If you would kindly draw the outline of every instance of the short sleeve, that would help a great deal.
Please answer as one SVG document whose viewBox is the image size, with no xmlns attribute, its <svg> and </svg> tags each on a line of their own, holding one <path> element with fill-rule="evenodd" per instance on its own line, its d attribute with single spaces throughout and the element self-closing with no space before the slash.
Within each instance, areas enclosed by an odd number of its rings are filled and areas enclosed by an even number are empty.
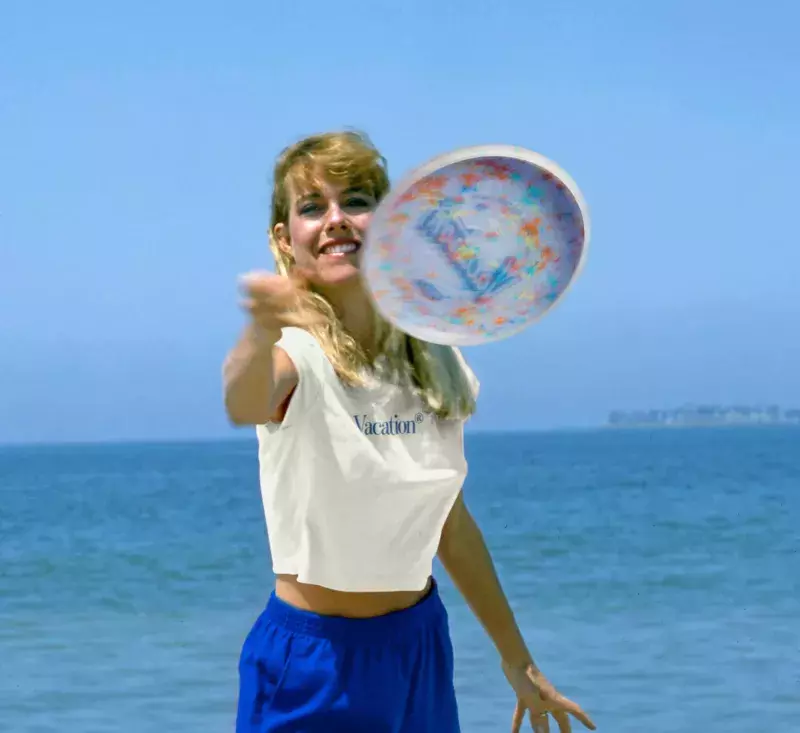
<svg viewBox="0 0 800 733">
<path fill-rule="evenodd" d="M 454 347 L 453 349 L 466 380 L 469 386 L 471 394 L 474 400 L 477 400 L 480 390 L 480 382 L 463 355 L 460 349 Z"/>
<path fill-rule="evenodd" d="M 281 425 L 286 428 L 296 424 L 298 420 L 312 409 L 320 393 L 321 387 L 321 371 L 325 357 L 316 339 L 309 333 L 303 329 L 292 327 L 282 328 L 281 338 L 276 342 L 275 346 L 283 350 L 289 357 L 293 363 L 298 373 L 298 382 Z"/>
<path fill-rule="evenodd" d="M 315 338 L 305 330 L 294 327 L 284 327 L 281 332 L 281 337 L 275 345 L 285 351 L 295 365 L 299 374 L 309 371 L 314 371 L 315 357 L 319 351 L 319 346 Z"/>
</svg>

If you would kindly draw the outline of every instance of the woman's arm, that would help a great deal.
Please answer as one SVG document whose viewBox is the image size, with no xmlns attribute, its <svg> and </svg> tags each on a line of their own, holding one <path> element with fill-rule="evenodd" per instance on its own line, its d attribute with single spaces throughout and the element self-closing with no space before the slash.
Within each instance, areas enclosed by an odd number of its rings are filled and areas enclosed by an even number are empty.
<svg viewBox="0 0 800 733">
<path fill-rule="evenodd" d="M 482 534 L 463 500 L 463 494 L 459 495 L 444 526 L 437 555 L 456 586 L 490 637 L 505 664 L 511 667 L 524 668 L 534 663 L 522 636 L 499 580 L 492 560 Z"/>
<path fill-rule="evenodd" d="M 294 364 L 285 351 L 275 345 L 280 337 L 280 331 L 264 331 L 251 324 L 225 359 L 223 368 L 224 398 L 226 411 L 231 422 L 237 425 L 255 425 L 281 419 L 287 403 L 298 382 L 298 374 Z"/>
<path fill-rule="evenodd" d="M 483 537 L 460 494 L 444 526 L 438 553 L 439 558 L 475 615 L 490 636 L 502 659 L 502 668 L 517 697 L 517 703 L 512 719 L 512 733 L 520 731 L 526 712 L 535 731 L 548 731 L 547 714 L 552 715 L 562 733 L 570 731 L 569 714 L 575 717 L 588 729 L 595 730 L 595 725 L 578 704 L 560 694 L 536 666 L 523 639 L 500 583 Z"/>
</svg>

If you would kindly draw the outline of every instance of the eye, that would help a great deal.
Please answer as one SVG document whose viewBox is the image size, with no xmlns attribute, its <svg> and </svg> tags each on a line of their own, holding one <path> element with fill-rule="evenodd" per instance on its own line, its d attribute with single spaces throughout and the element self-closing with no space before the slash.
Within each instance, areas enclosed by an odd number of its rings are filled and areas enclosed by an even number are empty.
<svg viewBox="0 0 800 733">
<path fill-rule="evenodd" d="M 350 209 L 356 209 L 360 210 L 372 208 L 373 204 L 372 200 L 362 196 L 353 196 L 346 199 L 344 206 Z"/>
<path fill-rule="evenodd" d="M 312 215 L 320 212 L 323 209 L 319 203 L 312 201 L 308 201 L 301 204 L 298 209 L 299 214 L 305 216 Z"/>
</svg>

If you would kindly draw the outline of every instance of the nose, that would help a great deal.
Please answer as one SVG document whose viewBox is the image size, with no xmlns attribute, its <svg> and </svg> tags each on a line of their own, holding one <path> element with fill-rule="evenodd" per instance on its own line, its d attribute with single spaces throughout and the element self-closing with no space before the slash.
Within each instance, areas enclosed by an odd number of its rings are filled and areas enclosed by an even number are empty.
<svg viewBox="0 0 800 733">
<path fill-rule="evenodd" d="M 349 230 L 349 225 L 346 217 L 340 206 L 336 203 L 332 203 L 330 207 L 325 225 L 326 231 L 333 233 L 334 232 L 345 232 Z"/>
</svg>

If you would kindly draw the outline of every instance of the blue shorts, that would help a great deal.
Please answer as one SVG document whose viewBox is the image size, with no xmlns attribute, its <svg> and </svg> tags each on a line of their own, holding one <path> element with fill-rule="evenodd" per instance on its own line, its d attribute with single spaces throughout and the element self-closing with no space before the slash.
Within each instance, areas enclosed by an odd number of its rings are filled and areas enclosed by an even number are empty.
<svg viewBox="0 0 800 733">
<path fill-rule="evenodd" d="M 427 596 L 413 607 L 378 617 L 363 619 L 322 616 L 295 608 L 277 598 L 274 593 L 244 643 L 239 666 L 240 683 L 236 733 L 456 733 L 460 732 L 453 678 L 453 655 L 446 612 L 435 584 Z"/>
</svg>

